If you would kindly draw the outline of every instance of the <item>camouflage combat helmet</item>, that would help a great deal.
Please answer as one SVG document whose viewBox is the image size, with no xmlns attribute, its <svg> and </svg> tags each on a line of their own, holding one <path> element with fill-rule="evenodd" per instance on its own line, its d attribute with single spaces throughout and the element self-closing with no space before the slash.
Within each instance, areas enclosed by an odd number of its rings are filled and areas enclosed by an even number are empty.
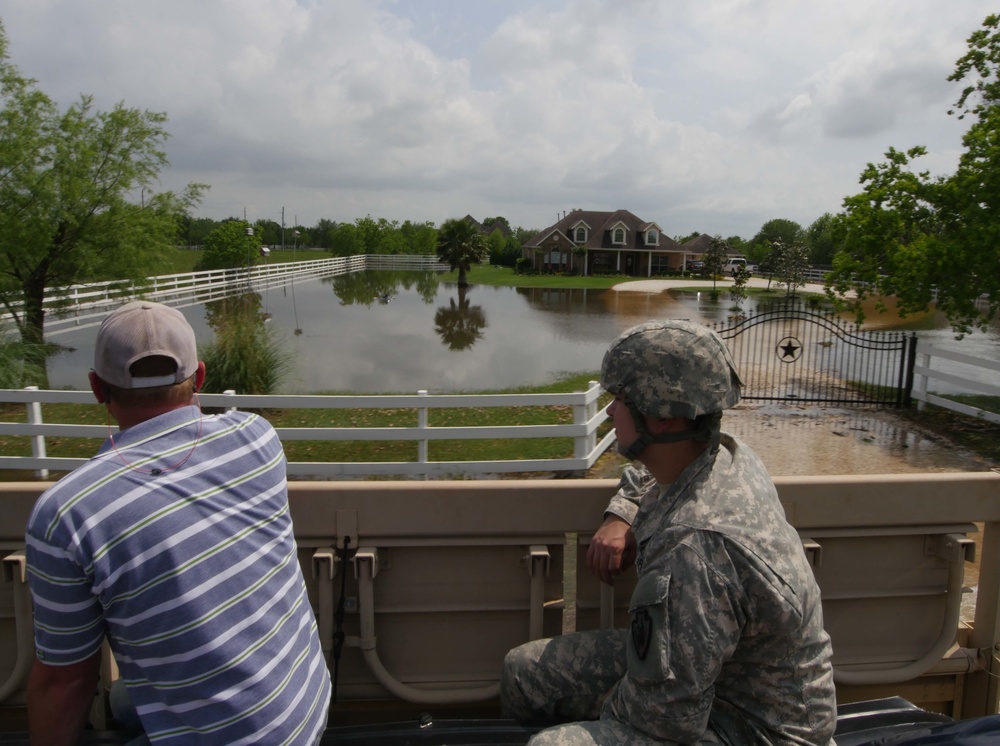
<svg viewBox="0 0 1000 746">
<path fill-rule="evenodd" d="M 640 439 L 622 453 L 633 460 L 650 442 L 670 442 L 689 438 L 711 440 L 716 447 L 721 411 L 739 403 L 742 384 L 729 351 L 719 336 L 704 325 L 678 320 L 643 323 L 623 333 L 610 346 L 603 359 L 600 382 L 604 389 L 623 398 L 632 413 Z M 700 427 L 687 433 L 654 436 L 648 433 L 642 415 L 657 418 L 683 417 L 694 420 L 700 418 Z"/>
</svg>

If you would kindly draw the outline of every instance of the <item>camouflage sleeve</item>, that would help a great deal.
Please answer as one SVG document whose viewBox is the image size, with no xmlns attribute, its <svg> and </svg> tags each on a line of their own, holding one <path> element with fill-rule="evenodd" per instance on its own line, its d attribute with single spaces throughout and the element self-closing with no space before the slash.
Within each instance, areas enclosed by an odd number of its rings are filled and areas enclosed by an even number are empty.
<svg viewBox="0 0 1000 746">
<path fill-rule="evenodd" d="M 642 495 L 655 485 L 655 478 L 647 471 L 645 465 L 628 465 L 621 476 L 616 494 L 612 498 L 605 512 L 605 516 L 612 514 L 617 516 L 632 524 L 636 515 Z"/>
<path fill-rule="evenodd" d="M 739 603 L 739 589 L 732 587 L 715 568 L 729 566 L 729 559 L 721 549 L 705 553 L 698 547 L 682 544 L 663 562 L 643 573 L 635 589 L 630 604 L 631 621 L 627 644 L 627 673 L 611 692 L 604 705 L 603 716 L 623 721 L 657 739 L 687 743 L 699 741 L 706 729 L 713 706 L 714 686 L 724 662 L 732 656 L 746 620 Z"/>
</svg>

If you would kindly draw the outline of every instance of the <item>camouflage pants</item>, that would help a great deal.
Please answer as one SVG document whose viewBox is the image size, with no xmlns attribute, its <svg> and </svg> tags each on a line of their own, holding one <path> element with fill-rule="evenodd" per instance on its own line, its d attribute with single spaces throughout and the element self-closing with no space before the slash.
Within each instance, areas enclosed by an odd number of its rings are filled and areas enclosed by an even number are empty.
<svg viewBox="0 0 1000 746">
<path fill-rule="evenodd" d="M 642 746 L 665 743 L 651 738 L 623 722 L 612 719 L 599 720 L 604 696 L 626 672 L 626 646 L 627 634 L 625 630 L 594 630 L 529 642 L 509 652 L 505 658 L 501 681 L 501 703 L 504 716 L 524 721 L 564 723 L 540 732 L 529 741 L 530 746 Z M 723 743 L 711 732 L 707 732 L 701 744 Z"/>
</svg>

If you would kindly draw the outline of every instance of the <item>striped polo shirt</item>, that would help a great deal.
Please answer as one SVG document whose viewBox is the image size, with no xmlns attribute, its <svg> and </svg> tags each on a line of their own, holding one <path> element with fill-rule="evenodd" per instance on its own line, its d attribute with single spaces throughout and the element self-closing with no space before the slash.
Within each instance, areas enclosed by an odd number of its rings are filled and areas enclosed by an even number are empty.
<svg viewBox="0 0 1000 746">
<path fill-rule="evenodd" d="M 285 458 L 275 430 L 261 417 L 243 412 L 203 417 L 196 406 L 178 409 L 131 427 L 108 440 L 95 457 L 42 494 L 29 519 L 26 538 L 29 579 L 34 605 L 37 658 L 49 665 L 69 665 L 94 655 L 106 634 L 147 734 L 154 743 L 199 744 L 303 744 L 316 742 L 324 725 L 330 698 L 330 683 L 297 555 L 287 500 Z"/>
</svg>

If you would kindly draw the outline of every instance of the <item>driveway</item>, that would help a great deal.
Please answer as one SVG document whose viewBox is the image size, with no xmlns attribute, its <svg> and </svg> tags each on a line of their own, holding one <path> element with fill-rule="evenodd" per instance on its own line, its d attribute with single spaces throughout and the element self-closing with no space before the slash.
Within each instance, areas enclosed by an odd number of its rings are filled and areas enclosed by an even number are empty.
<svg viewBox="0 0 1000 746">
<path fill-rule="evenodd" d="M 652 279 L 648 279 L 622 282 L 613 286 L 611 290 L 626 292 L 637 292 L 654 293 L 673 288 L 684 288 L 713 287 L 713 281 L 709 279 Z M 826 290 L 822 284 L 814 283 L 807 283 L 798 288 L 804 292 L 817 293 L 823 294 Z M 768 287 L 768 278 L 756 277 L 750 277 L 747 283 L 749 287 L 764 289 Z M 725 290 L 732 286 L 733 282 L 731 278 L 724 277 L 715 283 L 718 289 Z M 854 297 L 852 291 L 847 297 Z M 773 279 L 770 286 L 774 286 Z"/>
</svg>

